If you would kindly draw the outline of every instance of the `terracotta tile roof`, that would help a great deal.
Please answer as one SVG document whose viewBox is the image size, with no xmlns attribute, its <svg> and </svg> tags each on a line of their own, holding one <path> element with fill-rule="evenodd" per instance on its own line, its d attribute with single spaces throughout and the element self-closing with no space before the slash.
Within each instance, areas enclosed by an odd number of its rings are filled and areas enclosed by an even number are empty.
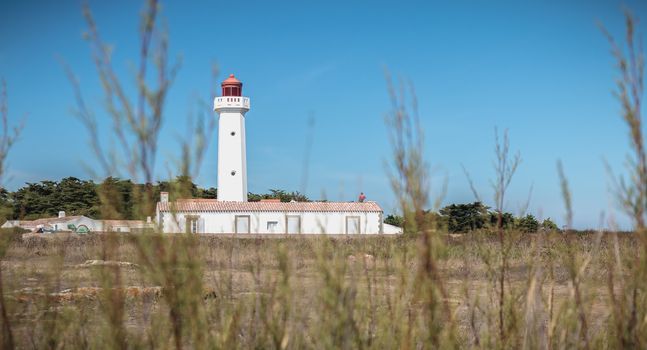
<svg viewBox="0 0 647 350">
<path fill-rule="evenodd" d="M 185 199 L 174 202 L 157 202 L 157 209 L 162 212 L 176 211 L 183 212 L 382 212 L 382 208 L 377 203 L 372 201 L 362 202 L 270 202 L 266 201 L 262 202 L 245 202 L 219 201 L 211 199 Z"/>
<path fill-rule="evenodd" d="M 12 224 L 13 227 L 21 227 L 27 229 L 27 228 L 32 229 L 36 227 L 38 225 L 31 220 L 14 220 L 14 222 Z"/>
<path fill-rule="evenodd" d="M 62 223 L 74 220 L 83 217 L 81 216 L 67 216 L 63 217 L 43 218 L 30 221 L 21 221 L 21 225 L 23 223 L 30 223 L 34 225 L 47 224 L 51 224 Z"/>
<path fill-rule="evenodd" d="M 30 229 L 35 229 L 39 225 L 51 225 L 60 223 L 64 223 L 83 217 L 81 216 L 67 216 L 59 218 L 60 217 L 43 218 L 32 220 L 12 220 L 14 226 L 19 226 L 23 228 Z"/>
</svg>

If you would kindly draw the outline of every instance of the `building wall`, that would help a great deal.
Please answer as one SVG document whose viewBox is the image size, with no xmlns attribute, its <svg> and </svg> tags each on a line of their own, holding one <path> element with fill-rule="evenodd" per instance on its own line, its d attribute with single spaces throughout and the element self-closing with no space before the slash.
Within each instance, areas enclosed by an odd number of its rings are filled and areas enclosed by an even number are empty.
<svg viewBox="0 0 647 350">
<path fill-rule="evenodd" d="M 236 233 L 235 224 L 236 216 L 249 216 L 250 222 L 250 233 L 257 234 L 286 234 L 287 216 L 299 216 L 301 220 L 301 234 L 343 234 L 347 233 L 346 227 L 347 217 L 359 217 L 359 234 L 383 234 L 382 213 L 376 212 L 228 212 L 216 213 L 212 212 L 196 213 L 174 213 L 165 212 L 158 215 L 162 220 L 162 227 L 164 232 L 184 232 L 186 225 L 186 215 L 199 217 L 198 222 L 198 233 Z M 274 232 L 268 231 L 268 222 L 277 222 Z"/>
<path fill-rule="evenodd" d="M 90 231 L 95 232 L 101 230 L 101 224 L 96 220 L 83 216 L 76 218 L 71 218 L 68 220 L 62 219 L 61 222 L 50 223 L 49 226 L 56 231 L 73 231 L 67 227 L 69 225 L 73 225 L 77 228 L 82 225 L 85 225 Z"/>
<path fill-rule="evenodd" d="M 131 232 L 131 227 L 127 225 L 117 224 L 103 224 L 102 227 L 102 231 L 109 232 Z"/>
</svg>

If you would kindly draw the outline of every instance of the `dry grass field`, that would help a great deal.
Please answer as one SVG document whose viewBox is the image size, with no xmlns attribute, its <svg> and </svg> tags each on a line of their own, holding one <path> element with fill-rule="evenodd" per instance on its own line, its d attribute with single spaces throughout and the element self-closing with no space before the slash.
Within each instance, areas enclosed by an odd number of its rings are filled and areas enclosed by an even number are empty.
<svg viewBox="0 0 647 350">
<path fill-rule="evenodd" d="M 637 255 L 638 241 L 633 234 L 542 234 L 523 235 L 509 232 L 509 244 L 501 250 L 495 233 L 484 232 L 462 235 L 437 234 L 436 256 L 440 274 L 436 277 L 427 274 L 420 257 L 422 239 L 411 237 L 360 237 L 234 238 L 230 237 L 89 235 L 85 236 L 32 237 L 10 243 L 2 266 L 9 325 L 16 345 L 21 348 L 189 347 L 196 348 L 414 348 L 439 346 L 486 348 L 529 348 L 616 347 L 623 336 L 615 333 L 614 315 L 624 297 L 610 297 L 610 288 L 625 296 L 631 283 L 625 275 Z M 498 280 L 501 270 L 501 251 L 508 252 L 503 306 L 504 336 L 500 337 Z M 633 341 L 644 341 L 644 335 L 637 334 Z M 573 279 L 571 267 L 578 269 Z M 587 328 L 583 330 L 581 315 Z"/>
</svg>

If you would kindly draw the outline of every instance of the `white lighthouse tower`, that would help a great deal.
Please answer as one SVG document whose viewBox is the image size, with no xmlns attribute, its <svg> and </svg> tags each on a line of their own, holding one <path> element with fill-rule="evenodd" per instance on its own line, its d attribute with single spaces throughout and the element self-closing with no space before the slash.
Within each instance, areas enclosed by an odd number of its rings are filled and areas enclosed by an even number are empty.
<svg viewBox="0 0 647 350">
<path fill-rule="evenodd" d="M 218 163 L 217 196 L 219 201 L 226 201 L 247 202 L 247 179 L 246 156 L 245 127 L 245 114 L 250 108 L 250 98 L 242 96 L 242 83 L 231 74 L 221 85 L 222 89 L 222 96 L 214 98 L 214 109 L 219 115 L 218 142 Z"/>
</svg>

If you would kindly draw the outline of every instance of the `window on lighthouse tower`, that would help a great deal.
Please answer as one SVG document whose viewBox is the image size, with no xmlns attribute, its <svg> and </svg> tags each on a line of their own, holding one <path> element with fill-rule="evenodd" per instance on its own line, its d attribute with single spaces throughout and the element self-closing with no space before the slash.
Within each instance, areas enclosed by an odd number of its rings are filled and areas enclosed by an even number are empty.
<svg viewBox="0 0 647 350">
<path fill-rule="evenodd" d="M 223 89 L 223 96 L 241 96 L 241 88 L 240 86 L 230 85 L 228 86 L 224 86 Z"/>
</svg>

